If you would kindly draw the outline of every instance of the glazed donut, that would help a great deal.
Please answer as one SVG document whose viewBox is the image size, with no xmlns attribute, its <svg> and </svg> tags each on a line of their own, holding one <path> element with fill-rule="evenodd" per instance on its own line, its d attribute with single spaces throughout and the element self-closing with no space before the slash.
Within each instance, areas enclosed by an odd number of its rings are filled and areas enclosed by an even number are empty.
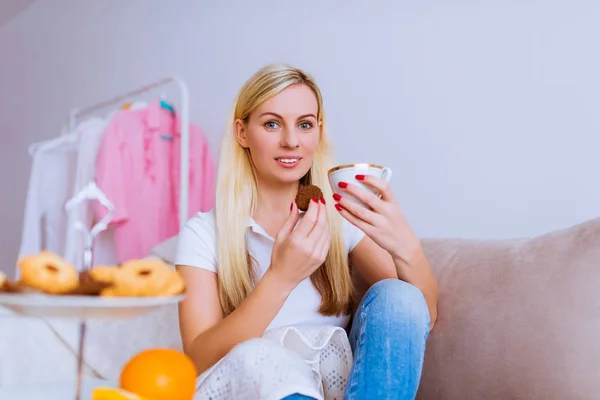
<svg viewBox="0 0 600 400">
<path fill-rule="evenodd" d="M 162 296 L 167 294 L 178 288 L 177 282 L 173 278 L 174 271 L 166 264 L 160 260 L 156 259 L 146 259 L 140 260 L 128 261 L 115 271 L 113 285 L 101 291 L 101 296 Z"/>
<path fill-rule="evenodd" d="M 43 251 L 38 254 L 27 256 L 21 259 L 18 264 L 21 272 L 21 284 L 35 288 L 47 293 L 54 294 L 60 294 L 67 293 L 75 289 L 79 283 L 79 277 L 77 269 L 57 255 L 48 251 Z"/>
</svg>

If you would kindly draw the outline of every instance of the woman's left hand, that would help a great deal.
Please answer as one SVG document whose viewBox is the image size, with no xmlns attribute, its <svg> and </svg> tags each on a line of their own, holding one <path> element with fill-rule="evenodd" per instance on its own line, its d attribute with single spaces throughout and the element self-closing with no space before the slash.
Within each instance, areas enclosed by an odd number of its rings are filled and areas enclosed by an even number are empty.
<svg viewBox="0 0 600 400">
<path fill-rule="evenodd" d="M 356 179 L 378 191 L 382 195 L 379 197 L 368 189 L 346 182 L 340 182 L 338 185 L 341 189 L 364 202 L 369 208 L 356 203 L 346 197 L 334 194 L 334 200 L 338 203 L 334 206 L 348 221 L 360 229 L 382 248 L 386 250 L 395 259 L 408 264 L 421 249 L 420 241 L 407 222 L 403 213 L 391 190 L 389 184 L 385 180 L 369 175 L 356 175 Z"/>
</svg>

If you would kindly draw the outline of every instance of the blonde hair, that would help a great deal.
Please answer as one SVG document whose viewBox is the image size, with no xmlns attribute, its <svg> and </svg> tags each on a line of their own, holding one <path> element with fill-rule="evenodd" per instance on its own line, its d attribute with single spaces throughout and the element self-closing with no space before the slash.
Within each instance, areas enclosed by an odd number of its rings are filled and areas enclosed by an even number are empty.
<svg viewBox="0 0 600 400">
<path fill-rule="evenodd" d="M 315 151 L 313 163 L 304 180 L 305 184 L 311 183 L 320 187 L 325 197 L 330 199 L 333 194 L 328 181 L 327 170 L 333 166 L 334 159 L 327 132 L 321 92 L 312 77 L 299 69 L 284 65 L 274 64 L 265 66 L 254 74 L 242 87 L 236 99 L 220 148 L 217 173 L 215 214 L 216 220 L 218 276 L 220 303 L 226 316 L 235 310 L 248 295 L 256 283 L 254 262 L 247 249 L 248 222 L 257 207 L 258 189 L 255 173 L 248 151 L 240 145 L 236 139 L 234 128 L 236 119 L 246 120 L 249 116 L 260 104 L 276 95 L 291 85 L 302 84 L 310 88 L 315 94 L 318 104 L 317 120 L 322 123 L 319 142 Z M 352 293 L 352 284 L 348 263 L 348 256 L 343 239 L 341 215 L 333 208 L 333 202 L 327 202 L 327 218 L 331 233 L 331 245 L 325 263 L 311 275 L 311 280 L 323 298 L 319 311 L 324 315 L 338 315 L 349 312 Z"/>
</svg>

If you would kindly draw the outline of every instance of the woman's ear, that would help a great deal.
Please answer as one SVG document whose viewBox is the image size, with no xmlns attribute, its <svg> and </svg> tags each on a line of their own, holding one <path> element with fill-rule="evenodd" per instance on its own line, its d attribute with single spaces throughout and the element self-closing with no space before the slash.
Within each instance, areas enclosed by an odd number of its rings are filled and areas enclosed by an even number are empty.
<svg viewBox="0 0 600 400">
<path fill-rule="evenodd" d="M 246 133 L 247 132 L 245 124 L 241 119 L 236 119 L 234 123 L 234 127 L 236 138 L 236 139 L 240 145 L 244 148 L 248 148 Z"/>
</svg>

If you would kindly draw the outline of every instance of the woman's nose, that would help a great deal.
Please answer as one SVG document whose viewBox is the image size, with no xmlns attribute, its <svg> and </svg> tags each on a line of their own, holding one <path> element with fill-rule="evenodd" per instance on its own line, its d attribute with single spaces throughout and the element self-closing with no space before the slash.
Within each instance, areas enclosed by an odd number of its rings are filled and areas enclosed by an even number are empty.
<svg viewBox="0 0 600 400">
<path fill-rule="evenodd" d="M 297 133 L 292 130 L 288 129 L 283 129 L 282 132 L 281 136 L 281 140 L 280 142 L 282 147 L 286 147 L 291 148 L 299 147 L 299 141 Z"/>
</svg>

